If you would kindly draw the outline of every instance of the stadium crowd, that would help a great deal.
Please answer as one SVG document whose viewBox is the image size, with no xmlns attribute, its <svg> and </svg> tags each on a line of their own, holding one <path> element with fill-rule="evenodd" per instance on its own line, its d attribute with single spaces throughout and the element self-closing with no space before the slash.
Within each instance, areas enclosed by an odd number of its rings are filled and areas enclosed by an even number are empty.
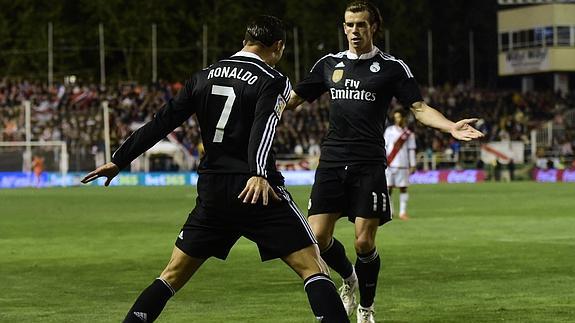
<svg viewBox="0 0 575 323">
<path fill-rule="evenodd" d="M 106 87 L 77 84 L 49 87 L 44 84 L 24 81 L 14 82 L 3 80 L 0 84 L 0 141 L 25 141 L 25 121 L 23 101 L 30 100 L 32 108 L 32 140 L 43 141 L 66 140 L 72 156 L 71 163 L 81 168 L 85 161 L 92 161 L 89 166 L 93 165 L 94 156 L 103 150 L 103 117 L 101 103 L 108 100 L 110 111 L 110 136 L 112 149 L 116 148 L 137 128 L 151 119 L 154 113 L 179 90 L 182 84 L 163 82 L 153 87 L 129 83 Z M 461 84 L 456 86 L 444 86 L 437 88 L 422 88 L 423 97 L 430 105 L 439 109 L 452 120 L 478 116 L 477 128 L 486 134 L 486 141 L 509 140 L 518 140 L 528 143 L 530 139 L 530 130 L 540 126 L 543 122 L 552 121 L 556 129 L 564 129 L 561 136 L 554 136 L 554 149 L 564 156 L 572 156 L 575 145 L 575 133 L 571 124 L 573 117 L 565 119 L 566 112 L 575 108 L 575 98 L 573 94 L 561 96 L 551 92 L 532 92 L 524 94 L 515 91 L 480 89 L 473 89 Z M 319 145 L 328 127 L 329 119 L 329 98 L 325 96 L 313 103 L 304 105 L 296 111 L 285 111 L 276 134 L 275 149 L 279 156 L 319 155 Z M 419 150 L 457 154 L 462 144 L 435 130 L 415 125 L 412 117 L 410 125 L 415 131 Z M 176 130 L 175 135 L 192 156 L 200 156 L 202 148 L 197 121 L 193 118 Z M 395 101 L 391 109 L 402 109 Z"/>
<path fill-rule="evenodd" d="M 144 86 L 136 84 L 123 84 L 113 87 L 104 88 L 97 85 L 60 85 L 49 88 L 45 84 L 29 82 L 17 82 L 1 81 L 0 86 L 0 141 L 25 141 L 25 117 L 23 101 L 27 100 L 31 101 L 32 141 L 55 141 L 62 140 L 67 141 L 71 157 L 71 164 L 82 167 L 85 162 L 92 160 L 88 167 L 93 167 L 94 156 L 104 151 L 102 101 L 108 101 L 110 111 L 110 137 L 112 149 L 116 148 L 136 129 L 152 118 L 153 114 L 180 88 L 181 84 L 162 83 L 157 86 Z M 176 131 L 177 136 L 190 152 L 197 151 L 200 140 L 195 120 L 191 120 Z"/>
<path fill-rule="evenodd" d="M 434 107 L 439 109 L 452 120 L 459 120 L 464 118 L 475 117 L 479 118 L 476 127 L 485 134 L 485 141 L 521 141 L 528 145 L 531 139 L 530 134 L 532 129 L 540 128 L 545 122 L 551 121 L 555 130 L 563 129 L 564 131 L 553 137 L 554 142 L 550 150 L 561 151 L 562 154 L 572 156 L 575 143 L 575 134 L 572 127 L 567 127 L 567 123 L 574 121 L 563 118 L 567 112 L 575 108 L 575 96 L 571 93 L 567 95 L 561 95 L 551 92 L 535 92 L 521 93 L 517 91 L 504 90 L 473 89 L 460 84 L 454 87 L 446 86 L 438 89 L 426 88 L 422 89 L 424 100 Z M 432 129 L 424 127 L 415 127 L 416 137 L 418 141 L 418 145 L 422 150 L 429 149 L 435 152 L 446 151 L 450 154 L 457 154 L 461 146 L 461 143 Z"/>
</svg>

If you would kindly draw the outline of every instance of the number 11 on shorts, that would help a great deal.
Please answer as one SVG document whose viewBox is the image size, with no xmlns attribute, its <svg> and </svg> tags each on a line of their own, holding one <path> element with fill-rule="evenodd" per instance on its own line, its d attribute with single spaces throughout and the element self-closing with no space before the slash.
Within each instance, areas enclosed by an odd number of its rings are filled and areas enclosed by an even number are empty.
<svg viewBox="0 0 575 323">
<path fill-rule="evenodd" d="M 383 212 L 387 211 L 387 197 L 385 193 L 381 193 L 382 199 L 382 210 Z M 373 200 L 373 211 L 377 211 L 378 198 L 378 194 L 376 192 L 372 192 Z"/>
</svg>

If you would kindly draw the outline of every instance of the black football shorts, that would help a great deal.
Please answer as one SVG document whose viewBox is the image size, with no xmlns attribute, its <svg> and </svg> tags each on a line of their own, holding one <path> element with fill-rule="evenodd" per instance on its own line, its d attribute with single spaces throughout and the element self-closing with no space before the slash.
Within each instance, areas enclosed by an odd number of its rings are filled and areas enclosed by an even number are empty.
<svg viewBox="0 0 575 323">
<path fill-rule="evenodd" d="M 208 258 L 212 256 L 224 260 L 238 239 L 243 236 L 257 244 L 262 261 L 283 257 L 316 243 L 315 237 L 306 219 L 300 211 L 288 192 L 282 187 L 273 187 L 277 194 L 282 198 L 282 202 L 276 202 L 270 199 L 268 206 L 263 206 L 260 200 L 257 205 L 243 204 L 238 197 L 250 176 L 244 175 L 222 174 L 200 174 L 197 187 L 198 195 L 195 208 L 191 212 L 176 241 L 176 246 L 188 255 L 197 258 Z"/>
<path fill-rule="evenodd" d="M 368 218 L 379 218 L 381 226 L 391 220 L 390 204 L 385 175 L 385 166 L 381 164 L 362 164 L 338 167 L 317 168 L 308 207 L 308 216 L 329 213 L 341 213 L 341 217 L 346 215 L 351 222 L 355 222 L 355 217 Z"/>
</svg>

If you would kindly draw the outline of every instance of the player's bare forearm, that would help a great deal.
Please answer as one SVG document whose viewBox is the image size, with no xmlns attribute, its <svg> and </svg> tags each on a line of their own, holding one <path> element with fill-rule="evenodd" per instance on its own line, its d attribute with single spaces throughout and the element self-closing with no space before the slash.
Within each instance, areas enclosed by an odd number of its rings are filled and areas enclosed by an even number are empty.
<svg viewBox="0 0 575 323">
<path fill-rule="evenodd" d="M 286 106 L 286 109 L 290 110 L 294 110 L 304 102 L 305 100 L 299 96 L 292 90 L 290 94 L 290 98 Z"/>
<path fill-rule="evenodd" d="M 446 118 L 444 115 L 435 109 L 429 106 L 424 102 L 417 102 L 412 105 L 411 110 L 413 112 L 416 119 L 423 124 L 429 127 L 435 128 L 443 132 L 449 133 L 453 127 L 455 123 Z"/>
<path fill-rule="evenodd" d="M 429 106 L 423 101 L 412 104 L 411 110 L 418 121 L 427 126 L 432 127 L 451 134 L 454 138 L 459 140 L 468 141 L 479 138 L 484 136 L 481 132 L 472 127 L 470 124 L 476 122 L 478 119 L 464 119 L 454 123 L 454 122 L 446 118 L 445 116 L 435 109 Z"/>
</svg>

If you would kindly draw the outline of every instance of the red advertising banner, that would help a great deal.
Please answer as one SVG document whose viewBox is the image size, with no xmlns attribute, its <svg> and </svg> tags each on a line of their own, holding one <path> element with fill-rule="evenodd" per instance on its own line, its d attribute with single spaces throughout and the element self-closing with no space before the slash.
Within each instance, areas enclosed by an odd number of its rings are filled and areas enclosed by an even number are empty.
<svg viewBox="0 0 575 323">
<path fill-rule="evenodd" d="M 438 170 L 434 171 L 418 171 L 410 175 L 409 182 L 412 184 L 427 184 L 450 183 L 474 183 L 483 182 L 486 176 L 485 171 L 481 170 Z"/>
<path fill-rule="evenodd" d="M 533 179 L 537 182 L 575 182 L 575 169 L 567 169 L 563 170 L 551 169 L 547 170 L 539 169 L 533 169 Z"/>
</svg>

